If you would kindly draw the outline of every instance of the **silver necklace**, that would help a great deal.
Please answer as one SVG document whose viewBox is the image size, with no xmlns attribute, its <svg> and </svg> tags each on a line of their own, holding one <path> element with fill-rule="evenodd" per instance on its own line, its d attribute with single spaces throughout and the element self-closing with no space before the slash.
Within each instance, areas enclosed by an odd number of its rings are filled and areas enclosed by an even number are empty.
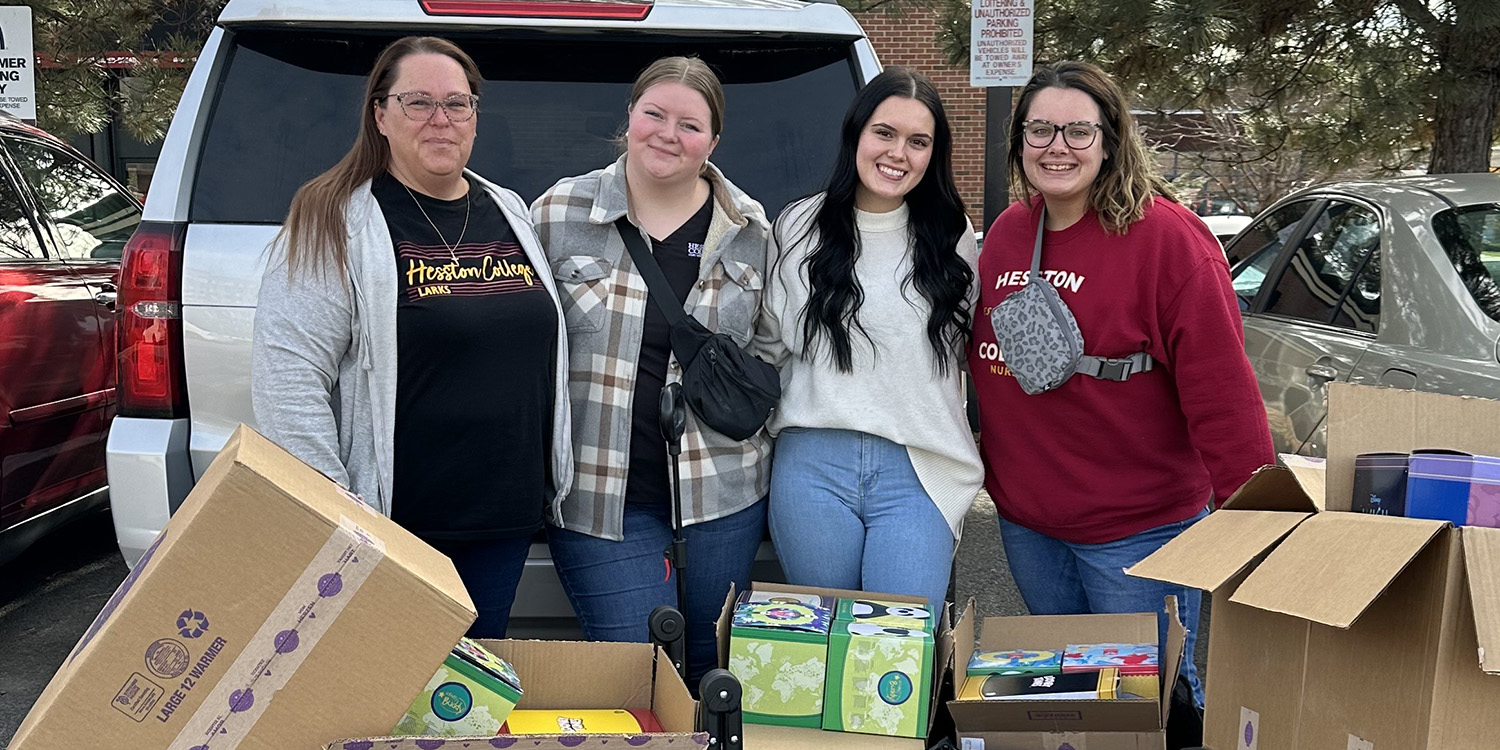
<svg viewBox="0 0 1500 750">
<path fill-rule="evenodd" d="M 419 201 L 409 187 L 401 183 L 429 224 L 434 230 L 443 246 L 447 249 L 455 266 L 459 263 L 454 247 L 461 245 L 467 229 L 467 225 L 469 221 L 471 201 L 469 192 L 465 192 L 465 204 L 466 208 L 464 224 L 457 241 L 450 246 L 436 225 L 426 213 Z"/>
</svg>

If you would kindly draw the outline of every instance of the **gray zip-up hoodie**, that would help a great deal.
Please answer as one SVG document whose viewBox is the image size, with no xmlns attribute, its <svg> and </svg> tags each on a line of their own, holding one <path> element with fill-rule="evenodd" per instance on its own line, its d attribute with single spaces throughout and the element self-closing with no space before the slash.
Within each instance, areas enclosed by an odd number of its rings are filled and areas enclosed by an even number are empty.
<svg viewBox="0 0 1500 750">
<path fill-rule="evenodd" d="M 310 270 L 289 278 L 284 241 L 272 245 L 261 285 L 253 333 L 251 387 L 254 415 L 263 434 L 332 479 L 352 489 L 383 514 L 391 515 L 397 364 L 397 271 L 394 248 L 387 224 L 367 181 L 354 191 L 346 211 L 348 238 L 347 285 L 335 274 Z M 555 491 L 547 516 L 556 519 L 573 479 L 568 381 L 566 328 L 559 304 L 551 476 Z M 527 206 L 516 193 L 467 172 L 498 204 L 548 293 L 559 303 L 548 260 L 536 238 Z M 454 450 L 482 453 L 491 446 L 454 446 Z"/>
</svg>

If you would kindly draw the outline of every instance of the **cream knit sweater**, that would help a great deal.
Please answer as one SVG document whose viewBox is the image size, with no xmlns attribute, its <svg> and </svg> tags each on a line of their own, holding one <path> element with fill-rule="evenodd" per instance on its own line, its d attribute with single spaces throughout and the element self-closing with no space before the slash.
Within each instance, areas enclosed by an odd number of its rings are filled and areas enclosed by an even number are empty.
<svg viewBox="0 0 1500 750">
<path fill-rule="evenodd" d="M 948 373 L 940 377 L 925 329 L 929 306 L 912 284 L 903 284 L 912 268 L 908 206 L 883 214 L 855 211 L 861 246 L 855 269 L 865 297 L 857 318 L 875 344 L 851 330 L 853 371 L 843 374 L 834 367 L 822 337 L 817 340 L 817 356 L 804 358 L 802 315 L 809 293 L 804 260 L 816 244 L 816 231 L 802 239 L 822 198 L 816 197 L 788 206 L 771 239 L 770 254 L 776 261 L 763 295 L 763 313 L 755 341 L 758 354 L 780 367 L 783 395 L 769 426 L 773 436 L 785 427 L 845 429 L 876 435 L 905 446 L 921 485 L 948 521 L 957 540 L 965 514 L 982 486 L 983 467 L 968 424 L 960 371 L 966 359 L 963 351 L 950 354 Z M 955 251 L 977 273 L 977 249 L 972 230 L 967 228 Z M 967 295 L 972 307 L 976 286 Z"/>
</svg>

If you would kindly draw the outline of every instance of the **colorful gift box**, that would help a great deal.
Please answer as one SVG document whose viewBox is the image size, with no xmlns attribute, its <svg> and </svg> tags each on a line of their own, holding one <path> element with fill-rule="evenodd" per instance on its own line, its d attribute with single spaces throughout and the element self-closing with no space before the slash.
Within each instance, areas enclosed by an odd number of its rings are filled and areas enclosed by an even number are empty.
<svg viewBox="0 0 1500 750">
<path fill-rule="evenodd" d="M 741 706 L 744 722 L 799 727 L 818 727 L 822 722 L 831 612 L 826 608 L 794 603 L 747 604 L 736 605 L 731 623 L 728 669 L 741 683 L 743 691 Z"/>
<path fill-rule="evenodd" d="M 926 607 L 908 602 L 883 601 L 873 599 L 854 598 L 837 600 L 834 622 L 860 622 L 884 626 L 933 632 L 933 619 L 931 610 Z"/>
<path fill-rule="evenodd" d="M 1469 503 L 1466 521 L 1467 525 L 1500 528 L 1500 458 L 1488 456 L 1474 455 L 1473 460 Z"/>
<path fill-rule="evenodd" d="M 779 604 L 793 603 L 832 610 L 836 599 L 815 594 L 785 592 L 769 589 L 765 590 L 747 590 L 741 593 L 736 601 L 736 605 L 749 604 Z"/>
<path fill-rule="evenodd" d="M 1061 672 L 1062 652 L 1047 650 L 1026 650 L 1016 649 L 1005 651 L 983 651 L 974 653 L 967 667 L 966 675 L 1036 675 L 1057 674 Z"/>
<path fill-rule="evenodd" d="M 934 661 L 934 639 L 932 634 L 919 629 L 881 625 L 867 621 L 836 621 L 829 638 L 828 677 L 822 720 L 823 728 L 829 730 L 906 737 L 924 737 L 927 730 Z"/>
<path fill-rule="evenodd" d="M 1409 460 L 1408 454 L 1402 453 L 1376 452 L 1356 455 L 1355 470 L 1351 511 L 1374 515 L 1405 516 Z"/>
<path fill-rule="evenodd" d="M 465 638 L 456 645 L 424 689 L 411 704 L 392 732 L 396 735 L 473 736 L 493 735 L 498 732 L 522 695 L 519 678 L 509 664 L 475 642 Z"/>
<path fill-rule="evenodd" d="M 1406 517 L 1449 521 L 1456 526 L 1463 526 L 1467 520 L 1469 512 L 1473 456 L 1464 452 L 1442 449 L 1413 451 L 1409 463 L 1406 504 Z"/>
<path fill-rule="evenodd" d="M 1157 643 L 1102 643 L 1098 644 L 1072 644 L 1065 649 L 1062 662 L 1062 673 L 1093 671 L 1105 668 L 1117 668 L 1121 675 L 1155 675 L 1159 672 Z"/>
</svg>

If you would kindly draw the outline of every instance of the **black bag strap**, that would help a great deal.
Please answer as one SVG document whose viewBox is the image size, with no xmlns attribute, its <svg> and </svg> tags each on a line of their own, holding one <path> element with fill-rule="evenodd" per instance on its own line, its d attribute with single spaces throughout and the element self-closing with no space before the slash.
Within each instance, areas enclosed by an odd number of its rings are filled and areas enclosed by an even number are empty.
<svg viewBox="0 0 1500 750">
<path fill-rule="evenodd" d="M 675 327 L 686 315 L 680 304 L 672 304 L 677 298 L 654 256 L 642 240 L 639 229 L 623 215 L 615 221 L 615 226 L 626 246 L 636 268 L 641 274 L 648 288 L 649 296 L 664 314 L 670 327 Z"/>
</svg>

